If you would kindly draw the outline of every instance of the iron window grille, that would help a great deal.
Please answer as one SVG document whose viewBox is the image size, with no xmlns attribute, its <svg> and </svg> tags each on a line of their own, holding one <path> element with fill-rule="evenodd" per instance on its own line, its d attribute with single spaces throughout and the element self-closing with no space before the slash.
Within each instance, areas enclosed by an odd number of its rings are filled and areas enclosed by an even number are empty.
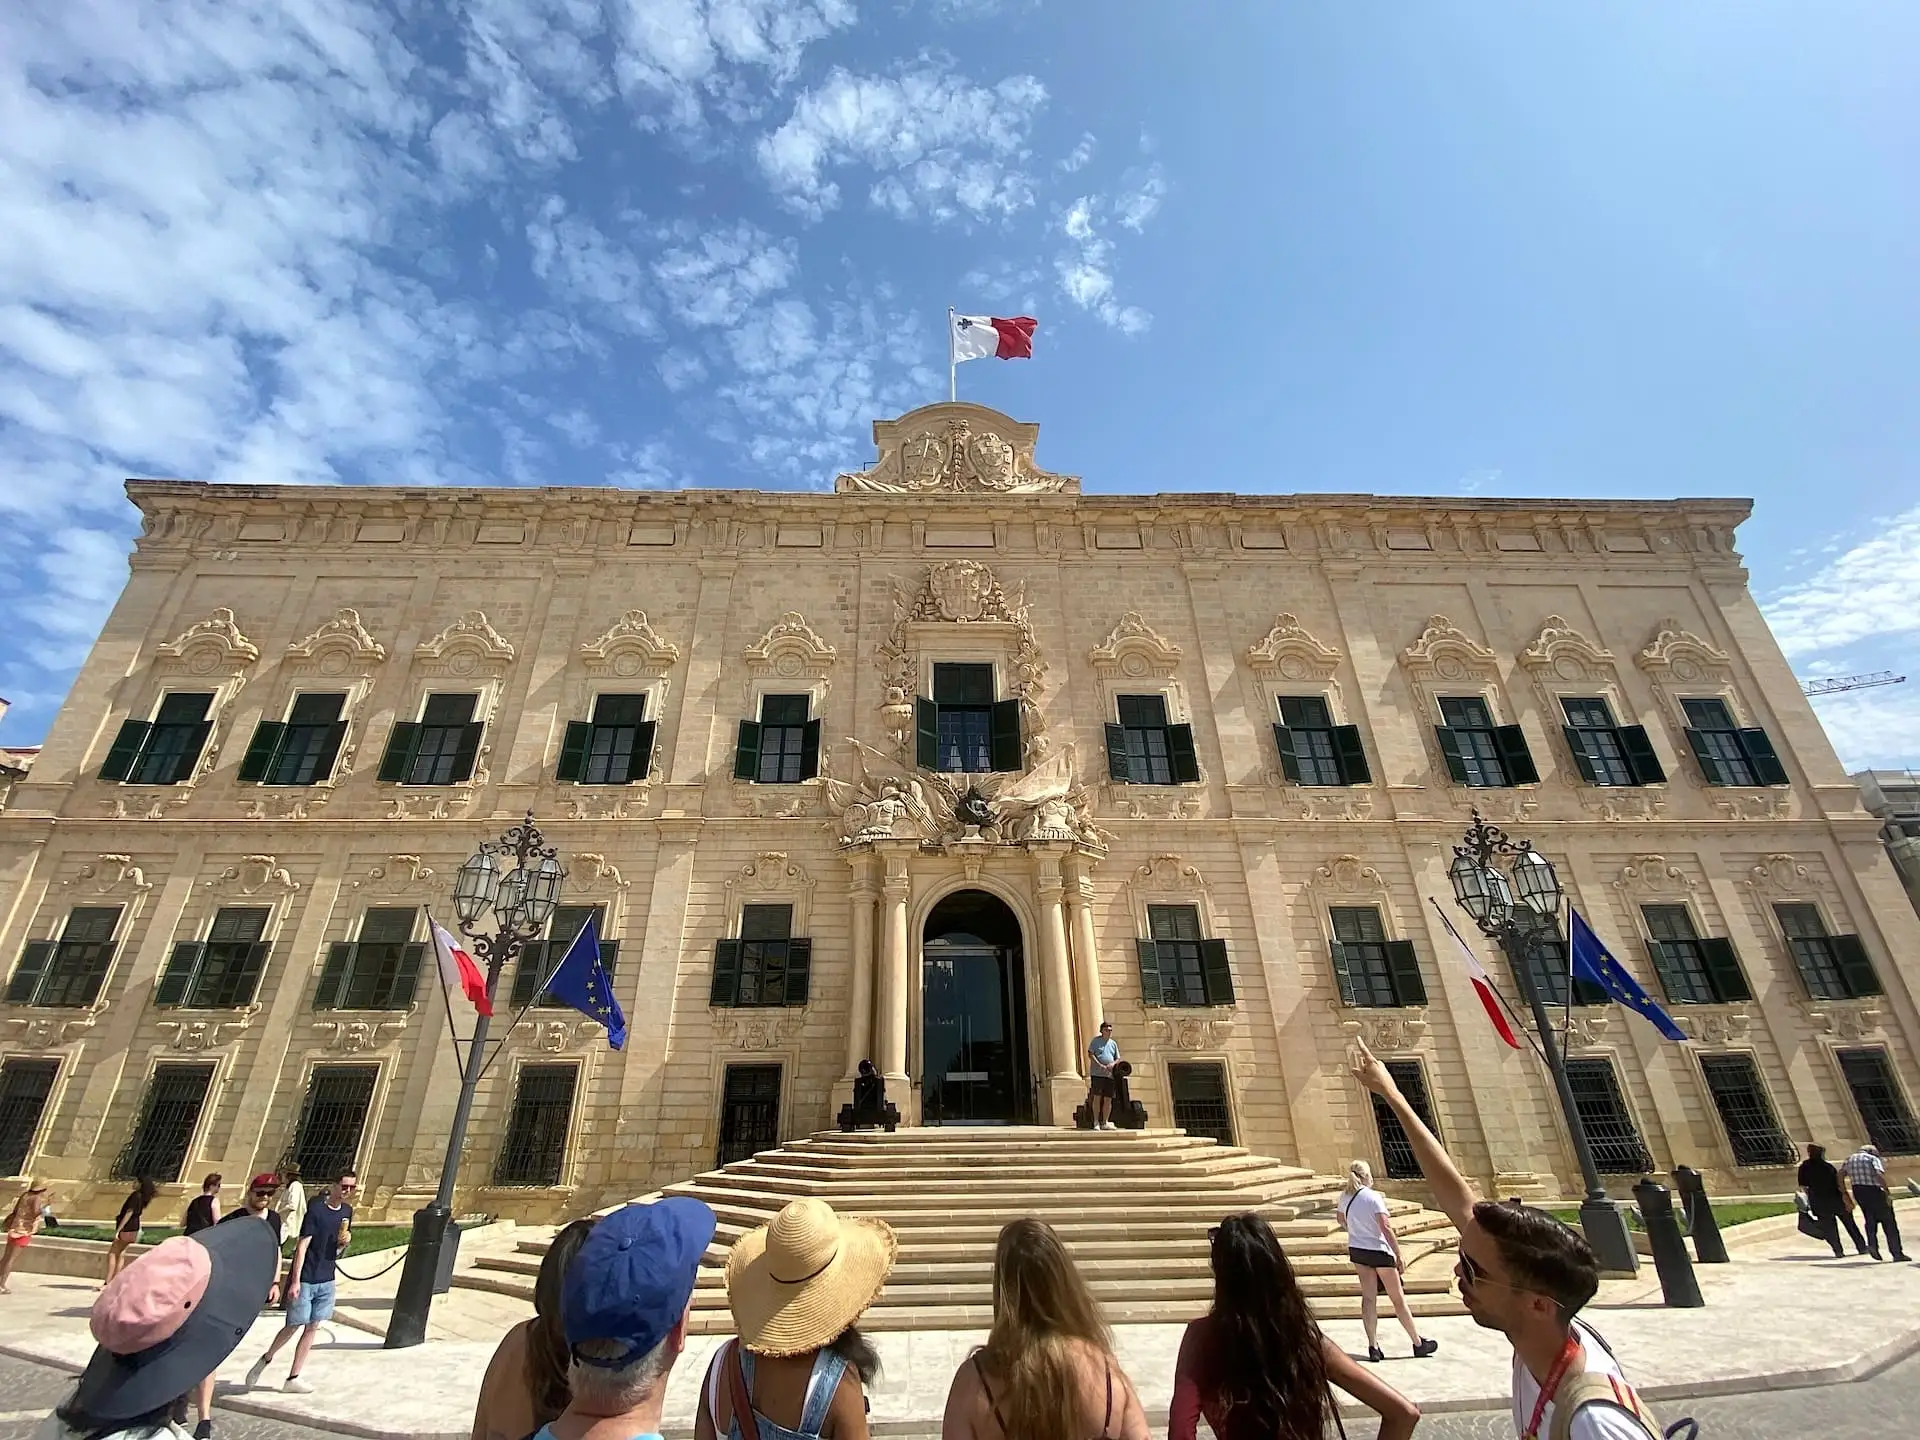
<svg viewBox="0 0 1920 1440">
<path fill-rule="evenodd" d="M 510 1004 L 515 1010 L 534 1000 L 541 983 L 561 961 L 590 918 L 595 924 L 601 963 L 609 979 L 614 975 L 619 951 L 619 941 L 605 937 L 605 907 L 597 905 L 557 905 L 548 926 L 548 938 L 531 940 L 523 946 L 517 959 L 512 981 Z M 540 990 L 537 1003 L 540 1008 L 572 1008 Z"/>
<path fill-rule="evenodd" d="M 1144 1004 L 1149 1006 L 1180 1007 L 1224 1006 L 1234 1004 L 1234 990 L 1226 941 L 1201 936 L 1198 908 L 1192 905 L 1152 905 L 1148 906 L 1149 937 L 1135 939 Z"/>
<path fill-rule="evenodd" d="M 220 1009 L 244 1007 L 252 1003 L 272 947 L 262 939 L 271 912 L 267 907 L 223 907 L 217 911 L 205 940 L 177 942 L 155 986 L 154 1005 L 164 1008 Z"/>
<path fill-rule="evenodd" d="M 121 906 L 75 908 L 70 912 L 58 941 L 31 941 L 25 945 L 7 986 L 6 1003 L 44 1007 L 83 1008 L 93 1004 L 99 995 L 115 954 L 113 935 L 122 914 Z"/>
<path fill-rule="evenodd" d="M 763 695 L 759 720 L 741 720 L 735 753 L 734 778 L 746 781 L 767 784 L 793 784 L 817 777 L 822 722 L 809 718 L 811 699 L 809 695 Z"/>
<path fill-rule="evenodd" d="M 1334 725 L 1326 699 L 1316 696 L 1279 698 L 1280 722 L 1273 728 L 1284 777 L 1291 783 L 1309 786 L 1351 786 L 1371 783 L 1370 771 L 1357 725 Z"/>
<path fill-rule="evenodd" d="M 1224 1064 L 1210 1063 L 1171 1063 L 1166 1067 L 1174 1126 L 1192 1136 L 1212 1137 L 1224 1147 L 1235 1144 Z"/>
<path fill-rule="evenodd" d="M 1702 1071 L 1729 1140 L 1736 1166 L 1788 1166 L 1794 1163 L 1794 1148 L 1779 1123 L 1752 1057 L 1743 1054 L 1701 1055 Z"/>
<path fill-rule="evenodd" d="M 1920 1129 L 1906 1098 L 1897 1083 L 1886 1050 L 1875 1048 L 1838 1051 L 1837 1057 L 1844 1078 L 1871 1142 L 1885 1154 L 1920 1154 Z"/>
<path fill-rule="evenodd" d="M 1880 995 L 1883 991 L 1873 965 L 1859 936 L 1830 934 L 1817 906 L 1809 903 L 1779 903 L 1774 908 L 1789 949 L 1810 996 L 1816 999 L 1845 999 Z"/>
<path fill-rule="evenodd" d="M 1123 783 L 1167 785 L 1199 781 L 1199 774 L 1192 726 L 1170 724 L 1165 697 L 1158 695 L 1125 695 L 1117 697 L 1118 724 L 1106 724 L 1105 736 L 1110 779 Z"/>
<path fill-rule="evenodd" d="M 803 1006 L 808 1002 L 811 959 L 811 939 L 791 936 L 792 906 L 783 904 L 744 905 L 739 937 L 717 940 L 709 1003 L 713 1007 L 752 1008 Z"/>
<path fill-rule="evenodd" d="M 933 698 L 915 697 L 916 765 L 929 770 L 952 773 L 979 773 L 1021 770 L 1023 753 L 1018 699 L 995 700 L 992 664 L 936 663 L 933 667 Z"/>
<path fill-rule="evenodd" d="M 531 1064 L 522 1067 L 517 1078 L 506 1137 L 495 1166 L 493 1181 L 498 1186 L 550 1187 L 561 1183 L 569 1126 L 578 1079 L 578 1066 L 571 1064 Z"/>
<path fill-rule="evenodd" d="M 1726 703 L 1719 699 L 1684 699 L 1681 705 L 1687 721 L 1686 735 L 1707 784 L 1714 786 L 1773 786 L 1790 784 L 1789 778 L 1764 728 L 1738 726 Z"/>
<path fill-rule="evenodd" d="M 1570 753 L 1584 782 L 1601 787 L 1630 787 L 1664 783 L 1666 776 L 1643 725 L 1617 726 L 1605 698 L 1562 698 L 1562 705 L 1566 720 L 1564 732 Z"/>
<path fill-rule="evenodd" d="M 292 1154 L 309 1186 L 330 1184 L 344 1174 L 356 1171 L 358 1147 L 361 1143 L 379 1073 L 378 1065 L 317 1065 L 311 1073 L 303 1102 Z"/>
<path fill-rule="evenodd" d="M 725 1072 L 716 1164 L 721 1167 L 745 1159 L 778 1144 L 781 1067 L 776 1064 L 728 1065 Z"/>
<path fill-rule="evenodd" d="M 1427 1004 L 1427 997 L 1412 941 L 1388 941 L 1379 910 L 1371 906 L 1329 908 L 1333 938 L 1330 945 L 1331 960 L 1342 1003 L 1353 1007 L 1384 1008 Z"/>
<path fill-rule="evenodd" d="M 263 721 L 258 725 L 239 768 L 238 780 L 274 786 L 310 786 L 330 780 L 348 726 L 341 717 L 347 697 L 342 691 L 297 694 L 285 722 Z"/>
<path fill-rule="evenodd" d="M 28 1172 L 33 1146 L 58 1074 L 58 1061 L 12 1057 L 0 1062 L 0 1176 L 19 1176 Z"/>
<path fill-rule="evenodd" d="M 1541 999 L 1548 1005 L 1566 1006 L 1571 983 L 1573 1004 L 1580 1006 L 1597 1006 L 1611 1003 L 1611 998 L 1603 987 L 1572 975 L 1569 950 L 1557 920 L 1540 917 L 1525 907 L 1518 907 L 1514 915 L 1515 935 L 1513 943 L 1507 947 L 1510 967 L 1514 967 L 1516 983 L 1519 979 L 1518 965 L 1524 964 Z"/>
<path fill-rule="evenodd" d="M 1371 1095 L 1372 1106 L 1379 1135 L 1386 1179 L 1419 1179 L 1423 1176 L 1407 1133 L 1396 1114 L 1378 1095 Z M 1386 1060 L 1386 1068 L 1420 1121 L 1437 1136 L 1439 1132 L 1432 1110 L 1422 1066 L 1415 1060 Z"/>
<path fill-rule="evenodd" d="M 1497 788 L 1537 783 L 1539 777 L 1520 726 L 1495 724 L 1485 699 L 1478 697 L 1444 697 L 1439 700 L 1443 723 L 1435 728 L 1438 742 L 1452 782 L 1474 788 Z"/>
<path fill-rule="evenodd" d="M 427 695 L 419 722 L 396 722 L 389 737 L 378 775 L 379 781 L 414 786 L 445 786 L 465 783 L 472 777 L 485 724 L 473 718 L 479 697 L 472 693 L 438 693 Z"/>
<path fill-rule="evenodd" d="M 1610 1174 L 1649 1174 L 1653 1169 L 1653 1161 L 1626 1105 L 1612 1063 L 1604 1058 L 1569 1059 L 1565 1066 L 1576 1109 L 1588 1137 L 1598 1171 Z"/>
<path fill-rule="evenodd" d="M 314 999 L 315 1010 L 393 1010 L 409 1008 L 415 998 L 418 974 L 428 949 L 424 942 L 411 941 L 417 914 L 415 908 L 374 908 L 365 911 L 357 941 L 330 944 Z"/>
<path fill-rule="evenodd" d="M 152 722 L 132 719 L 125 721 L 110 748 L 98 777 L 103 780 L 145 785 L 172 785 L 191 780 L 213 726 L 207 717 L 214 699 L 213 692 L 174 692 L 163 697 Z"/>
<path fill-rule="evenodd" d="M 645 719 L 647 695 L 643 694 L 603 694 L 596 698 L 591 720 L 568 722 L 555 778 L 561 781 L 592 785 L 625 785 L 647 778 L 656 739 L 656 723 Z"/>
<path fill-rule="evenodd" d="M 150 1179 L 157 1183 L 171 1183 L 179 1180 L 216 1068 L 210 1064 L 161 1064 L 156 1066 L 146 1091 L 134 1131 L 117 1158 L 110 1175 L 116 1179 Z"/>
</svg>

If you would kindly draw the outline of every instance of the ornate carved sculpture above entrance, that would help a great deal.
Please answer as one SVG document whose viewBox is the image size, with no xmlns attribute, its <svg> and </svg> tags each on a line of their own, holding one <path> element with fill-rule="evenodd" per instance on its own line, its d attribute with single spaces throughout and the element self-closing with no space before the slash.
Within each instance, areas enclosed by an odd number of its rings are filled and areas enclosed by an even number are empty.
<svg viewBox="0 0 1920 1440">
<path fill-rule="evenodd" d="M 880 459 L 866 471 L 839 475 L 835 485 L 837 493 L 945 493 L 979 495 L 1049 493 L 1080 494 L 1079 478 L 1041 470 L 1032 460 L 1039 426 L 1020 422 L 986 407 L 964 402 L 946 402 L 920 408 L 892 421 L 875 421 L 873 428 Z"/>
<path fill-rule="evenodd" d="M 942 846 L 965 857 L 969 847 L 1036 841 L 1067 841 L 1103 852 L 1109 836 L 1093 823 L 1091 801 L 1080 778 L 1075 745 L 1066 744 L 1025 772 L 948 775 L 912 768 L 849 736 L 853 754 L 852 778 L 843 781 L 827 775 L 808 783 L 825 789 L 830 826 L 842 847 L 903 838 Z"/>
</svg>

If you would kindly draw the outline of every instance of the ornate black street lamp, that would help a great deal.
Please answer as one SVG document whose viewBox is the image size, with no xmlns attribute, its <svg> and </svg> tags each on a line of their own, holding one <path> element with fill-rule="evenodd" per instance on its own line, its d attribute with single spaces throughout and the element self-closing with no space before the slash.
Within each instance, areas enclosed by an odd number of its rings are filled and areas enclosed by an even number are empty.
<svg viewBox="0 0 1920 1440">
<path fill-rule="evenodd" d="M 546 926 L 560 897 L 565 877 L 553 846 L 547 846 L 530 810 L 524 822 L 507 830 L 498 841 L 483 841 L 459 870 L 452 897 L 457 921 L 477 964 L 484 965 L 489 1001 L 496 995 L 501 973 Z M 411 1237 L 385 1340 L 386 1349 L 423 1344 L 452 1216 L 452 1200 L 475 1092 L 485 1064 L 485 1044 L 491 1019 L 478 1014 L 462 1068 L 461 1084 L 435 1200 L 415 1213 Z M 491 934 L 476 928 L 489 911 L 494 919 Z M 512 862 L 503 873 L 500 861 Z"/>
<path fill-rule="evenodd" d="M 1552 863 L 1523 840 L 1511 840 L 1499 827 L 1487 823 L 1475 808 L 1463 845 L 1455 847 L 1449 874 L 1457 900 L 1481 931 L 1502 947 L 1532 1013 L 1587 1191 L 1580 1207 L 1581 1227 L 1603 1270 L 1636 1271 L 1637 1254 L 1623 1214 L 1606 1193 L 1568 1079 L 1564 1057 L 1530 963 L 1532 946 L 1557 926 L 1564 891 Z"/>
</svg>

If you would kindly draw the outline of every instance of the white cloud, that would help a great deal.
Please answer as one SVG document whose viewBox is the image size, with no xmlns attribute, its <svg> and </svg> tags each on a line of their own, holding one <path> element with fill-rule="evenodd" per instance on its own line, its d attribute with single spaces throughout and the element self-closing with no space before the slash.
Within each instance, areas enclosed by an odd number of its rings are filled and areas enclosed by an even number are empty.
<svg viewBox="0 0 1920 1440">
<path fill-rule="evenodd" d="M 760 298 L 787 287 L 799 272 L 797 246 L 791 239 L 777 240 L 750 224 L 743 222 L 698 235 L 683 231 L 683 242 L 667 249 L 653 262 L 652 271 L 675 318 L 690 326 L 702 328 L 735 324 Z"/>
<path fill-rule="evenodd" d="M 1128 189 L 1123 191 L 1115 203 L 1116 219 L 1126 228 L 1139 232 L 1158 211 L 1164 199 L 1167 188 L 1162 168 L 1156 162 Z"/>
<path fill-rule="evenodd" d="M 669 349 L 661 354 L 656 362 L 656 372 L 669 392 L 677 393 L 691 389 L 707 378 L 708 370 L 700 356 L 689 351 L 678 349 Z"/>
<path fill-rule="evenodd" d="M 609 320 L 628 332 L 642 336 L 658 333 L 658 323 L 646 300 L 646 281 L 640 260 L 633 250 L 614 241 L 586 218 L 570 213 L 563 199 L 549 195 L 527 226 L 533 268 L 558 301 L 583 308 L 592 318 Z"/>
<path fill-rule="evenodd" d="M 694 128 L 703 122 L 705 101 L 715 99 L 739 116 L 742 107 L 739 77 L 727 74 L 725 66 L 754 67 L 777 85 L 793 78 L 806 46 L 852 24 L 857 16 L 850 0 L 613 0 L 618 51 L 614 66 L 623 89 L 638 102 L 660 105 L 671 124 Z"/>
<path fill-rule="evenodd" d="M 1920 685 L 1910 683 L 1881 689 L 1846 692 L 1813 700 L 1814 709 L 1846 770 L 1852 772 L 1867 768 L 1920 768 Z"/>
<path fill-rule="evenodd" d="M 1140 334 L 1151 326 L 1151 314 L 1137 306 L 1122 304 L 1116 296 L 1113 269 L 1115 245 L 1100 234 L 1106 204 L 1097 196 L 1080 196 L 1068 206 L 1059 223 L 1060 232 L 1069 243 L 1055 257 L 1055 275 L 1061 292 L 1069 301 L 1124 335 Z"/>
<path fill-rule="evenodd" d="M 1057 163 L 1057 168 L 1064 173 L 1074 173 L 1085 167 L 1092 159 L 1096 149 L 1096 139 L 1092 134 L 1088 133 L 1083 135 L 1072 151 Z"/>
<path fill-rule="evenodd" d="M 789 207 L 815 218 L 840 204 L 840 187 L 828 172 L 853 165 L 884 172 L 870 191 L 873 203 L 904 217 L 921 214 L 936 218 L 1004 216 L 1032 203 L 1032 182 L 1022 169 L 1031 125 L 1048 94 L 1033 76 L 1017 75 L 986 88 L 927 63 L 896 76 L 857 75 L 837 66 L 821 85 L 801 93 L 788 120 L 758 143 L 757 156 L 764 176 Z"/>
<path fill-rule="evenodd" d="M 1763 606 L 1775 634 L 1788 656 L 1804 656 L 1810 651 L 1842 647 L 1875 636 L 1887 636 L 1920 631 L 1920 506 L 1877 523 L 1870 537 L 1849 546 L 1817 572 L 1776 595 Z"/>
</svg>

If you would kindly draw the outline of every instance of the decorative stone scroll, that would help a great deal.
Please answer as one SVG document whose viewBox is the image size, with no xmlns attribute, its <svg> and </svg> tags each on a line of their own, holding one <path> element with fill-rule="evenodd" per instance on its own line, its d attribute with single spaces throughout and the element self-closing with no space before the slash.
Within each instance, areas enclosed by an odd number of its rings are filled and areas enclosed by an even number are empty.
<svg viewBox="0 0 1920 1440">
<path fill-rule="evenodd" d="M 516 650 L 491 624 L 483 612 L 474 610 L 467 612 L 441 632 L 418 646 L 416 654 L 422 674 L 437 676 L 447 675 L 464 677 L 501 674 L 514 659 Z"/>
<path fill-rule="evenodd" d="M 1127 611 L 1103 642 L 1092 649 L 1089 658 L 1097 674 L 1104 679 L 1167 679 L 1173 675 L 1183 654 L 1181 647 L 1156 632 L 1137 611 Z"/>
<path fill-rule="evenodd" d="M 82 866 L 73 876 L 62 882 L 63 888 L 85 885 L 95 893 L 104 896 L 124 886 L 141 895 L 152 889 L 153 883 L 128 854 L 106 853 Z"/>
<path fill-rule="evenodd" d="M 1280 613 L 1265 638 L 1247 649 L 1247 660 L 1251 669 L 1261 677 L 1292 682 L 1326 683 L 1335 675 L 1341 656 L 1340 651 L 1316 638 L 1291 613 Z"/>
<path fill-rule="evenodd" d="M 928 567 L 916 591 L 893 582 L 894 619 L 876 651 L 883 678 L 882 717 L 897 754 L 904 759 L 912 737 L 913 705 L 920 674 L 920 655 L 915 633 L 918 626 L 947 624 L 1000 627 L 1009 647 L 1006 659 L 1009 697 L 1021 701 L 1022 730 L 1030 756 L 1037 758 L 1046 748 L 1041 738 L 1046 723 L 1038 704 L 1041 682 L 1046 670 L 1021 587 L 1008 594 L 986 564 L 971 560 L 940 562 Z"/>
<path fill-rule="evenodd" d="M 258 660 L 260 651 L 240 630 L 230 609 L 222 607 L 212 611 L 208 618 L 191 626 L 174 640 L 156 646 L 155 655 L 162 669 L 179 673 L 209 677 L 242 671 Z"/>
<path fill-rule="evenodd" d="M 1423 680 L 1456 683 L 1467 681 L 1489 682 L 1498 679 L 1498 662 L 1494 651 L 1474 640 L 1443 614 L 1429 617 L 1424 630 L 1403 653 L 1403 661 L 1410 672 Z"/>
<path fill-rule="evenodd" d="M 1728 654 L 1696 635 L 1681 628 L 1675 619 L 1662 620 L 1649 644 L 1635 657 L 1640 668 L 1647 674 L 1658 700 L 1673 713 L 1679 714 L 1675 688 L 1723 695 L 1736 716 L 1741 714 L 1733 684 L 1733 666 Z"/>
<path fill-rule="evenodd" d="M 789 610 L 781 613 L 765 634 L 746 648 L 745 655 L 750 676 L 777 676 L 783 679 L 814 679 L 823 676 L 836 658 L 836 650 L 811 627 L 800 612 Z"/>
<path fill-rule="evenodd" d="M 992 409 L 967 403 L 949 402 L 920 408 L 894 421 L 876 421 L 873 428 L 880 459 L 869 470 L 839 475 L 835 489 L 840 493 L 1004 495 L 1030 493 L 1079 494 L 1078 477 L 1054 474 L 1038 467 L 1032 460 L 1038 426 L 1019 422 Z"/>
<path fill-rule="evenodd" d="M 627 610 L 605 633 L 581 646 L 581 653 L 587 661 L 589 673 L 599 676 L 631 677 L 661 674 L 680 658 L 678 647 L 660 637 L 649 622 L 643 610 Z"/>
<path fill-rule="evenodd" d="M 1520 663 L 1530 671 L 1550 675 L 1566 681 L 1597 681 L 1612 677 L 1615 663 L 1614 655 L 1591 640 L 1560 615 L 1548 615 L 1536 639 L 1519 655 Z"/>
<path fill-rule="evenodd" d="M 203 886 L 210 889 L 233 890 L 244 896 L 252 896 L 270 888 L 284 894 L 296 893 L 302 886 L 273 855 L 248 855 L 236 864 L 227 866 L 217 875 L 202 882 Z"/>
<path fill-rule="evenodd" d="M 357 610 L 344 607 L 309 635 L 288 645 L 286 665 L 291 673 L 343 676 L 362 671 L 384 661 L 387 651 L 365 627 Z"/>
</svg>

